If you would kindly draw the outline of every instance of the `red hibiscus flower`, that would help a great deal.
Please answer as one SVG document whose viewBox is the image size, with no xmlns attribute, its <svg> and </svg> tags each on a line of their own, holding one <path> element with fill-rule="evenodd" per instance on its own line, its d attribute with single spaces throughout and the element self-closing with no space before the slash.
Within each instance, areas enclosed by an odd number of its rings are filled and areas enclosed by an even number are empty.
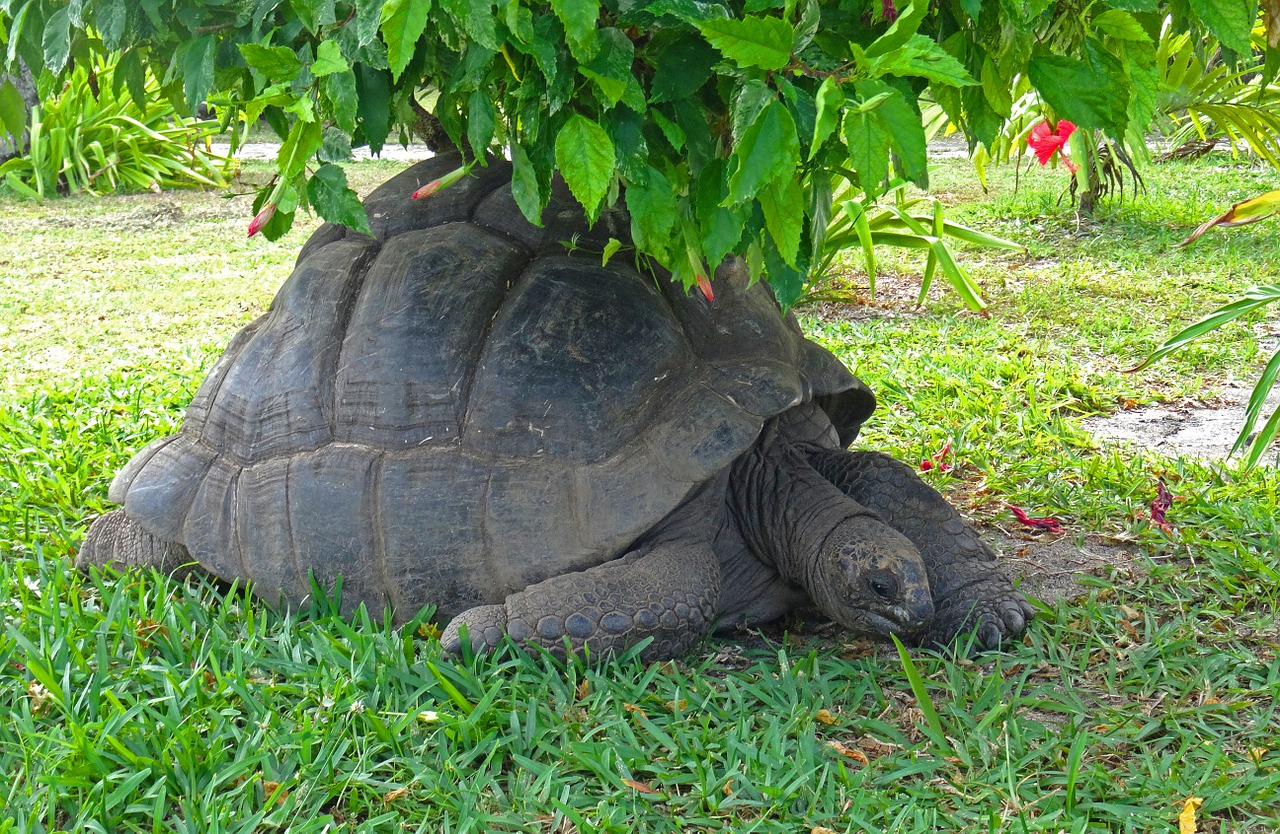
<svg viewBox="0 0 1280 834">
<path fill-rule="evenodd" d="M 1055 153 L 1059 153 L 1064 149 L 1071 134 L 1076 130 L 1076 125 L 1062 118 L 1057 124 L 1056 129 L 1050 129 L 1048 122 L 1041 122 L 1033 127 L 1027 139 L 1028 145 L 1035 154 L 1040 164 L 1045 166 L 1052 159 Z M 1073 175 L 1079 167 L 1062 153 L 1062 161 Z"/>
</svg>

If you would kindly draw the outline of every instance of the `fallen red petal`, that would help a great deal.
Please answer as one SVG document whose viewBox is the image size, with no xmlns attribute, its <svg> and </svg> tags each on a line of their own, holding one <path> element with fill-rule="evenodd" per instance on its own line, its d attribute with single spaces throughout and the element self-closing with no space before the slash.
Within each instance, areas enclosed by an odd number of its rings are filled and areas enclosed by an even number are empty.
<svg viewBox="0 0 1280 834">
<path fill-rule="evenodd" d="M 1009 503 L 1008 507 L 1015 516 L 1019 522 L 1029 527 L 1055 533 L 1064 533 L 1060 522 L 1054 517 L 1031 517 L 1021 508 Z"/>
<path fill-rule="evenodd" d="M 1169 527 L 1166 517 L 1166 512 L 1173 504 L 1173 496 L 1167 488 L 1163 479 L 1157 479 L 1156 497 L 1150 507 L 1150 517 L 1153 522 L 1164 527 Z"/>
<path fill-rule="evenodd" d="M 920 467 L 921 471 L 929 471 L 933 469 L 934 465 L 933 461 L 927 458 L 921 460 Z"/>
</svg>

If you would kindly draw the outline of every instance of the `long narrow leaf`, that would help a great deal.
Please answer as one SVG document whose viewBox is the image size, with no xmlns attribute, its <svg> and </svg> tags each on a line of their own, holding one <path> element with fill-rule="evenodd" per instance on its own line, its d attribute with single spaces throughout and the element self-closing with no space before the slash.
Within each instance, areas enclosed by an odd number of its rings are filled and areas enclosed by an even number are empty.
<svg viewBox="0 0 1280 834">
<path fill-rule="evenodd" d="M 1280 300 L 1280 285 L 1267 285 L 1248 290 L 1242 298 L 1221 307 L 1176 334 L 1160 346 L 1140 364 L 1130 369 L 1129 373 L 1143 369 L 1198 338 L 1249 312 Z"/>
</svg>

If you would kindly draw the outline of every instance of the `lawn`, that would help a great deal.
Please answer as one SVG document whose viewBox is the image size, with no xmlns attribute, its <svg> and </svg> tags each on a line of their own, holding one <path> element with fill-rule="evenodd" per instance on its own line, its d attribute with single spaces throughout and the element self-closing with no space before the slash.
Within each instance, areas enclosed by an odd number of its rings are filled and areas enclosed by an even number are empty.
<svg viewBox="0 0 1280 834">
<path fill-rule="evenodd" d="M 1209 236 L 1186 251 L 1173 245 L 1210 214 L 1274 185 L 1274 173 L 1223 157 L 1148 167 L 1146 191 L 1081 222 L 1061 196 L 1063 171 L 997 169 L 985 193 L 965 161 L 939 161 L 931 184 L 959 221 L 1026 244 L 1027 253 L 962 250 L 992 309 L 978 317 L 940 289 L 917 308 L 920 262 L 887 252 L 874 300 L 801 310 L 804 325 L 876 389 L 882 406 L 858 442 L 915 463 L 950 445 L 950 469 L 926 474 L 998 547 L 1039 603 L 1039 617 L 1022 643 L 972 660 L 898 651 L 815 623 L 788 622 L 732 641 L 710 640 L 679 662 L 586 667 L 512 652 L 448 661 L 422 618 L 401 629 L 335 617 L 329 600 L 283 616 L 234 587 L 144 575 L 78 575 L 68 567 L 88 520 L 103 510 L 110 477 L 144 443 L 175 428 L 202 375 L 234 332 L 264 310 L 314 221 L 276 243 L 244 239 L 248 201 L 199 192 L 31 203 L 0 196 L 6 232 L 0 242 L 0 717 L 0 833 L 53 831 L 796 832 L 1176 832 L 1184 809 L 1202 832 L 1273 832 L 1280 828 L 1280 567 L 1275 462 L 1246 475 L 1235 463 L 1168 456 L 1097 441 L 1084 419 L 1153 403 L 1209 402 L 1232 378 L 1251 384 L 1276 343 L 1276 320 L 1253 317 L 1140 374 L 1123 374 L 1176 329 L 1253 283 L 1274 282 L 1280 266 L 1274 223 Z M 1064 535 L 1037 533 L 1018 524 L 1008 505 L 1061 520 Z M 401 166 L 377 161 L 354 166 L 352 180 L 365 191 Z M 1176 496 L 1164 530 L 1148 518 L 1159 480 Z M 866 279 L 851 270 L 834 279 L 850 294 L 866 294 Z M 247 164 L 244 177 L 264 179 L 267 169 Z"/>
</svg>

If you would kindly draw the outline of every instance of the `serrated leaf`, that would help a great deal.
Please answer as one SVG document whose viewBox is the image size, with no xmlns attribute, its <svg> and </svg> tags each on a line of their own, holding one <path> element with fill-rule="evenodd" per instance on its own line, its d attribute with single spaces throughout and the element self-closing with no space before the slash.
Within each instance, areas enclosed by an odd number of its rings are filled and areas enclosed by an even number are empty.
<svg viewBox="0 0 1280 834">
<path fill-rule="evenodd" d="M 889 138 L 879 120 L 869 113 L 846 113 L 844 128 L 845 141 L 849 151 L 850 161 L 859 176 L 859 186 L 872 199 L 883 193 L 884 183 L 887 176 L 889 164 Z"/>
<path fill-rule="evenodd" d="M 741 19 L 712 19 L 698 24 L 699 30 L 707 40 L 728 59 L 743 67 L 757 67 L 767 70 L 781 69 L 789 63 L 791 56 L 791 48 L 795 35 L 794 28 L 787 21 L 771 17 L 748 16 Z"/>
<path fill-rule="evenodd" d="M 64 6 L 56 10 L 46 21 L 41 40 L 43 51 L 44 63 L 47 68 L 56 73 L 61 71 L 65 67 L 70 54 L 70 31 L 71 25 L 68 8 Z"/>
<path fill-rule="evenodd" d="M 1061 56 L 1044 56 L 1033 59 L 1028 66 L 1029 78 L 1040 94 L 1061 118 L 1065 118 L 1083 129 L 1107 129 L 1117 134 L 1122 133 L 1127 123 L 1127 112 L 1130 95 L 1129 82 L 1122 63 L 1092 39 L 1086 39 L 1083 59 Z"/>
<path fill-rule="evenodd" d="M 270 47 L 258 44 L 240 44 L 238 48 L 248 66 L 259 72 L 272 82 L 288 82 L 294 80 L 304 66 L 292 49 L 282 46 L 274 46 Z"/>
<path fill-rule="evenodd" d="M 1012 113 L 1012 98 L 1010 88 L 1010 81 L 1001 74 L 995 62 L 989 57 L 985 57 L 980 72 L 980 82 L 987 102 L 992 111 L 1007 119 Z"/>
<path fill-rule="evenodd" d="M 623 193 L 630 217 L 633 238 L 639 248 L 654 255 L 659 261 L 666 262 L 673 256 L 671 242 L 677 219 L 677 202 L 671 185 L 661 171 L 649 165 L 643 183 L 629 184 Z"/>
<path fill-rule="evenodd" d="M 599 48 L 594 58 L 589 62 L 579 66 L 579 72 L 594 82 L 606 102 L 612 107 L 621 101 L 626 93 L 629 83 L 633 80 L 632 67 L 634 60 L 634 45 L 619 29 L 609 27 L 598 31 Z"/>
<path fill-rule="evenodd" d="M 881 121 L 896 153 L 904 176 L 923 188 L 927 174 L 927 143 L 920 114 L 898 89 L 883 81 L 869 80 L 856 83 L 857 93 L 866 100 L 881 99 L 870 115 Z"/>
<path fill-rule="evenodd" d="M 322 82 L 322 90 L 329 100 L 334 119 L 341 128 L 349 134 L 355 132 L 359 101 L 356 79 L 354 72 L 347 70 L 326 76 Z"/>
<path fill-rule="evenodd" d="M 217 45 L 216 37 L 210 34 L 197 37 L 186 43 L 181 51 L 180 65 L 182 70 L 184 94 L 189 110 L 194 113 L 198 106 L 205 101 L 212 87 L 214 78 L 214 61 Z"/>
<path fill-rule="evenodd" d="M 844 104 L 845 98 L 838 82 L 832 77 L 828 77 L 820 84 L 816 98 L 816 112 L 814 136 L 808 156 L 811 160 L 820 146 L 832 135 L 839 123 L 840 111 Z"/>
<path fill-rule="evenodd" d="M 467 134 L 469 143 L 476 157 L 482 157 L 487 153 L 494 136 L 496 121 L 496 114 L 490 92 L 477 90 L 469 96 L 468 106 Z"/>
<path fill-rule="evenodd" d="M 357 109 L 358 126 L 366 143 L 375 154 L 381 150 L 389 133 L 391 124 L 390 97 L 391 80 L 389 72 L 372 68 L 363 64 L 356 64 L 356 85 L 359 103 Z"/>
<path fill-rule="evenodd" d="M 336 41 L 332 40 L 325 40 L 320 43 L 316 52 L 316 57 L 310 68 L 311 74 L 315 77 L 319 78 L 336 73 L 347 72 L 350 68 Z"/>
<path fill-rule="evenodd" d="M 764 107 L 756 118 L 744 132 L 733 153 L 737 166 L 729 180 L 730 193 L 729 202 L 740 203 L 752 198 L 766 185 L 775 179 L 793 176 L 800 160 L 800 150 L 794 122 L 785 106 L 775 100 Z"/>
<path fill-rule="evenodd" d="M 1093 18 L 1092 25 L 1097 31 L 1119 40 L 1150 44 L 1154 42 L 1136 18 L 1128 12 L 1120 9 L 1109 9 Z"/>
<path fill-rule="evenodd" d="M 651 63 L 654 68 L 654 74 L 650 87 L 650 101 L 655 102 L 680 100 L 691 95 L 710 79 L 712 68 L 719 58 L 718 53 L 703 39 L 689 32 L 666 42 L 654 52 Z"/>
<path fill-rule="evenodd" d="M 128 11 L 125 0 L 102 0 L 97 8 L 95 24 L 105 48 L 109 51 L 116 51 L 120 48 L 127 21 Z"/>
<path fill-rule="evenodd" d="M 588 61 L 595 55 L 597 47 L 596 32 L 596 25 L 600 10 L 600 3 L 596 0 L 551 0 L 551 8 L 564 27 L 573 56 L 580 61 Z"/>
<path fill-rule="evenodd" d="M 702 248 L 708 261 L 709 268 L 714 271 L 727 254 L 734 251 L 743 235 L 745 206 L 727 207 L 723 205 L 729 193 L 726 175 L 727 167 L 725 160 L 716 159 L 705 166 L 699 174 L 694 210 L 702 233 Z"/>
<path fill-rule="evenodd" d="M 953 86 L 968 86 L 976 83 L 958 60 L 944 50 L 942 46 L 926 36 L 916 35 L 898 50 L 871 64 L 870 68 L 874 76 L 887 75 L 922 77 L 937 83 Z"/>
<path fill-rule="evenodd" d="M 513 198 L 527 220 L 538 227 L 542 227 L 541 214 L 549 198 L 549 191 L 542 186 L 542 179 L 524 147 L 518 143 L 512 143 L 511 150 L 513 167 L 512 172 L 512 192 Z"/>
<path fill-rule="evenodd" d="M 349 187 L 344 169 L 337 165 L 325 163 L 318 168 L 307 183 L 307 195 L 310 202 L 320 216 L 327 221 L 345 226 L 367 235 L 372 235 L 365 209 L 358 195 Z"/>
<path fill-rule="evenodd" d="M 758 198 L 764 215 L 766 227 L 784 261 L 790 266 L 795 267 L 803 227 L 804 213 L 804 194 L 797 178 L 776 180 L 760 192 Z"/>
<path fill-rule="evenodd" d="M 283 179 L 290 180 L 302 174 L 306 164 L 319 150 L 323 143 L 323 130 L 317 121 L 307 122 L 299 120 L 294 123 L 278 151 L 277 166 Z"/>
<path fill-rule="evenodd" d="M 911 0 L 906 9 L 902 11 L 887 30 L 864 50 L 865 58 L 873 60 L 889 55 L 903 46 L 915 36 L 930 8 L 928 0 Z"/>
<path fill-rule="evenodd" d="M 470 40 L 490 51 L 497 52 L 502 46 L 502 41 L 498 38 L 496 26 L 497 19 L 494 13 L 492 0 L 440 0 L 441 4 L 454 19 Z"/>
<path fill-rule="evenodd" d="M 1251 34 L 1256 17 L 1257 7 L 1255 3 L 1238 0 L 1188 0 L 1191 10 L 1212 34 L 1220 40 L 1223 46 L 1241 55 L 1249 55 L 1252 49 Z"/>
<path fill-rule="evenodd" d="M 393 80 L 399 80 L 400 75 L 413 57 L 416 45 L 425 30 L 431 6 L 430 0 L 390 0 L 383 6 L 379 28 L 388 48 L 388 61 Z"/>
<path fill-rule="evenodd" d="M 573 195 L 583 206 L 591 223 L 598 217 L 603 199 L 608 190 L 614 171 L 616 159 L 612 143 L 606 131 L 594 121 L 580 114 L 573 114 L 557 134 L 555 145 L 556 165 Z"/>
</svg>

